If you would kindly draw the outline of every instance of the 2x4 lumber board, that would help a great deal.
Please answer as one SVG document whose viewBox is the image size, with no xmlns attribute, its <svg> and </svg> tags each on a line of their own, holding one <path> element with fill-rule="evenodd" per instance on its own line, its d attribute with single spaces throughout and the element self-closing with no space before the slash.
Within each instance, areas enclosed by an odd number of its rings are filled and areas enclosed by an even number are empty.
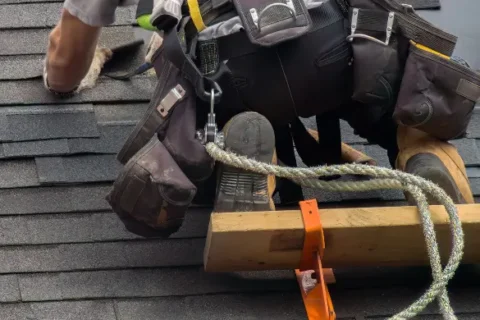
<svg viewBox="0 0 480 320">
<path fill-rule="evenodd" d="M 321 222 L 323 227 L 326 246 L 322 262 L 325 268 L 364 266 L 396 266 L 425 265 L 429 262 L 419 214 L 416 207 L 399 206 L 391 207 L 320 209 Z M 298 268 L 302 252 L 305 233 L 301 210 L 287 211 L 213 213 L 211 217 L 204 254 L 204 267 L 206 271 L 216 272 L 233 271 L 286 269 Z M 459 216 L 462 222 L 465 238 L 464 263 L 480 263 L 480 204 L 457 205 Z M 451 237 L 448 215 L 443 206 L 430 206 L 431 212 L 435 227 L 442 257 L 446 262 L 451 249 Z"/>
</svg>

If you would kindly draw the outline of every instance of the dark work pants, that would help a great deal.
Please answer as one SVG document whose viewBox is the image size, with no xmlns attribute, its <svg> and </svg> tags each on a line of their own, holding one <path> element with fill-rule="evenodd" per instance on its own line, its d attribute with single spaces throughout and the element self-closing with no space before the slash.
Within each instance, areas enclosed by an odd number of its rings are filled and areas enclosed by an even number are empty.
<svg viewBox="0 0 480 320">
<path fill-rule="evenodd" d="M 367 140 L 370 144 L 374 144 L 378 145 L 387 151 L 387 152 L 391 167 L 395 169 L 395 162 L 398 154 L 397 135 L 397 125 L 392 117 L 393 110 L 388 110 L 382 113 L 381 108 L 376 109 L 374 106 L 366 106 L 360 103 L 353 102 L 339 108 L 337 113 L 339 118 L 344 120 L 354 129 L 354 133 Z"/>
</svg>

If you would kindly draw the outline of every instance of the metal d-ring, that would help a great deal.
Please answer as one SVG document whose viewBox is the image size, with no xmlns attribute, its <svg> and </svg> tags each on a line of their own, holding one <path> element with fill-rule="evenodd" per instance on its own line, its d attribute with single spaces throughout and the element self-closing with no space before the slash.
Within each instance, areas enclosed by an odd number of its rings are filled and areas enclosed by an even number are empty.
<svg viewBox="0 0 480 320">
<path fill-rule="evenodd" d="M 386 31 L 386 38 L 384 42 L 378 39 L 368 35 L 360 33 L 355 33 L 358 23 L 359 9 L 355 8 L 352 13 L 351 30 L 351 34 L 346 37 L 347 41 L 352 42 L 354 38 L 361 38 L 369 40 L 377 43 L 381 45 L 388 46 L 391 36 L 393 28 L 395 14 L 392 12 L 389 13 L 387 22 Z"/>
<path fill-rule="evenodd" d="M 266 12 L 271 8 L 280 6 L 288 9 L 291 15 L 294 20 L 296 19 L 296 13 L 292 0 L 287 0 L 287 3 L 274 3 L 267 6 L 257 15 L 257 12 L 255 8 L 251 8 L 250 11 L 251 17 L 254 23 L 259 30 L 261 30 L 261 28 L 260 23 Z"/>
</svg>

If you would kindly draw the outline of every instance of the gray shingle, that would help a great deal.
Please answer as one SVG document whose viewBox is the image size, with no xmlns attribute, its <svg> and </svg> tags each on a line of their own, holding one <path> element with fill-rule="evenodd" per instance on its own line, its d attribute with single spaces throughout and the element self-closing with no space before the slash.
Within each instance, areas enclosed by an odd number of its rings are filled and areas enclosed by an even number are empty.
<svg viewBox="0 0 480 320">
<path fill-rule="evenodd" d="M 58 213 L 82 211 L 98 211 L 111 209 L 105 197 L 110 190 L 112 186 L 98 185 L 90 186 L 52 187 L 9 189 L 0 190 L 0 215 L 34 214 L 35 213 Z M 6 160 L 0 163 L 0 169 L 4 163 L 8 163 Z M 17 164 L 22 162 L 15 161 Z"/>
<path fill-rule="evenodd" d="M 127 138 L 134 128 L 134 124 L 130 124 L 117 122 L 110 122 L 112 123 L 101 124 L 98 126 L 99 138 L 83 138 L 61 139 L 40 140 L 16 142 L 11 142 L 0 144 L 0 148 L 3 148 L 3 154 L 0 154 L 0 158 L 6 159 L 11 158 L 16 158 L 42 156 L 51 156 L 70 155 L 86 153 L 109 154 L 116 154 L 120 150 Z M 71 134 L 67 132 L 66 135 Z"/>
<path fill-rule="evenodd" d="M 48 2 L 62 2 L 65 0 L 2 0 L 0 4 L 0 5 L 15 4 L 32 3 L 43 2 L 47 3 Z"/>
<path fill-rule="evenodd" d="M 30 303 L 19 303 L 2 305 L 0 309 L 0 319 L 5 320 L 51 320 L 55 319 L 68 320 L 116 320 L 113 302 L 109 301 L 64 301 L 62 302 Z"/>
<path fill-rule="evenodd" d="M 202 264 L 202 257 L 205 240 L 201 239 L 181 239 L 171 240 L 95 243 L 52 245 L 28 246 L 8 246 L 0 248 L 0 256 L 2 263 L 0 267 L 0 273 L 40 272 L 120 268 L 198 265 Z"/>
<path fill-rule="evenodd" d="M 14 55 L 37 54 L 45 54 L 48 42 L 48 36 L 51 30 L 51 29 L 46 28 L 44 29 L 26 29 L 6 30 L 0 31 L 0 39 L 2 39 L 2 46 L 0 46 L 0 55 Z M 129 43 L 135 39 L 133 28 L 129 26 L 118 26 L 114 27 L 103 27 L 99 42 L 99 45 L 112 48 Z"/>
<path fill-rule="evenodd" d="M 451 140 L 450 143 L 454 145 L 457 149 L 463 160 L 466 166 L 471 166 L 480 165 L 480 152 L 477 146 L 476 139 L 459 139 L 457 140 Z"/>
<path fill-rule="evenodd" d="M 132 81 L 122 81 L 106 79 L 100 79 L 94 88 L 86 90 L 75 96 L 70 98 L 60 98 L 50 93 L 45 89 L 41 80 L 15 81 L 8 81 L 0 82 L 0 104 L 10 105 L 33 104 L 64 104 L 69 103 L 92 102 L 129 101 L 148 101 L 153 93 L 155 82 L 154 77 L 145 77 L 141 76 L 130 79 Z"/>
<path fill-rule="evenodd" d="M 16 275 L 0 275 L 0 303 L 9 302 L 14 302 L 20 300 L 20 292 L 18 284 L 18 279 Z M 5 318 L 1 317 L 2 320 Z M 1 316 L 1 311 L 0 314 Z"/>
<path fill-rule="evenodd" d="M 26 55 L 24 56 L 0 56 L 0 80 L 8 80 L 25 79 L 42 75 L 43 63 L 44 55 Z"/>
<path fill-rule="evenodd" d="M 95 298 L 124 297 L 156 297 L 178 295 L 193 295 L 217 293 L 277 291 L 287 291 L 298 290 L 298 285 L 294 277 L 293 271 L 249 272 L 232 274 L 228 273 L 205 273 L 201 267 L 191 268 L 176 268 L 153 269 L 145 270 L 141 269 L 133 270 L 52 273 L 46 274 L 19 275 L 20 289 L 23 301 L 42 301 L 49 300 Z"/>
<path fill-rule="evenodd" d="M 478 196 L 480 195 L 480 178 L 469 178 L 470 185 L 473 195 Z"/>
<path fill-rule="evenodd" d="M 69 153 L 73 154 L 80 153 L 94 153 L 113 154 L 117 154 L 120 150 L 130 134 L 136 125 L 112 125 L 104 124 L 99 126 L 100 136 L 99 138 L 86 138 L 68 139 L 68 145 Z"/>
<path fill-rule="evenodd" d="M 95 182 L 99 182 L 114 181 L 117 177 L 121 165 L 116 160 L 115 155 L 82 155 L 80 156 L 58 157 L 45 157 L 35 158 L 35 162 L 37 167 L 38 176 L 40 183 L 45 184 L 68 183 Z"/>
<path fill-rule="evenodd" d="M 0 217 L 0 246 L 9 245 L 38 244 L 72 243 L 125 240 L 128 239 L 137 239 L 141 238 L 127 231 L 118 216 L 114 213 L 58 214 L 17 216 Z M 179 231 L 171 236 L 172 239 L 177 238 L 185 238 L 206 237 L 210 214 L 210 209 L 197 209 L 191 208 L 187 214 L 184 222 Z"/>
<path fill-rule="evenodd" d="M 147 110 L 149 105 L 147 104 L 135 104 L 130 103 L 126 104 L 107 104 L 94 105 L 94 108 L 97 120 L 100 123 L 111 123 L 115 124 L 119 123 L 132 122 L 137 123 L 143 116 Z"/>
<path fill-rule="evenodd" d="M 61 138 L 94 137 L 99 136 L 96 120 L 92 105 L 86 104 L 84 105 L 55 105 L 33 106 L 23 106 L 0 108 L 0 122 L 5 125 L 0 128 L 0 139 L 3 141 L 18 141 L 37 140 Z"/>
<path fill-rule="evenodd" d="M 2 144 L 3 150 L 3 158 L 31 157 L 36 156 L 62 155 L 70 153 L 68 145 L 67 139 L 53 139 L 51 140 L 25 141 L 21 142 L 10 142 Z"/>
<path fill-rule="evenodd" d="M 38 178 L 35 164 L 33 160 L 19 160 L 15 161 L 0 161 L 0 188 L 12 188 L 27 187 L 38 186 L 39 182 Z"/>
<path fill-rule="evenodd" d="M 360 316 L 369 317 L 376 316 L 383 319 L 403 310 L 406 307 L 413 303 L 425 291 L 425 287 L 413 287 L 407 288 L 408 284 L 404 286 L 396 286 L 376 288 L 365 288 L 350 290 L 351 289 L 336 288 L 335 285 L 330 285 L 329 288 L 335 308 L 338 317 Z M 470 287 L 454 288 L 449 290 L 449 295 L 453 308 L 457 314 L 480 312 L 480 307 L 478 303 L 478 288 Z M 432 302 L 421 314 L 439 314 L 438 306 L 436 302 Z"/>
<path fill-rule="evenodd" d="M 466 170 L 467 176 L 470 178 L 480 178 L 480 167 L 467 167 Z"/>
<path fill-rule="evenodd" d="M 471 119 L 469 125 L 467 129 L 467 137 L 470 138 L 480 138 L 480 107 L 475 107 L 474 111 L 473 111 Z"/>
<path fill-rule="evenodd" d="M 224 294 L 220 294 L 200 296 L 174 297 L 133 300 L 121 300 L 115 302 L 118 318 L 118 320 L 129 320 L 133 319 L 150 320 L 164 319 L 187 320 L 247 320 L 253 320 L 276 319 L 281 320 L 306 319 L 306 316 L 302 300 L 299 292 L 280 292 L 276 293 Z"/>
</svg>

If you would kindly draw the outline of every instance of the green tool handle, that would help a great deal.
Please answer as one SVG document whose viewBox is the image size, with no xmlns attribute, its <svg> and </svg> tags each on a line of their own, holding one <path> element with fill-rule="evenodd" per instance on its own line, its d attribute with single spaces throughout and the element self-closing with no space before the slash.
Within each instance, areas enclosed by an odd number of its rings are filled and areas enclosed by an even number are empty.
<svg viewBox="0 0 480 320">
<path fill-rule="evenodd" d="M 152 31 L 156 31 L 157 30 L 150 22 L 150 15 L 152 14 L 154 2 L 153 0 L 140 0 L 137 7 L 136 16 L 136 20 L 140 27 L 144 29 Z"/>
</svg>

